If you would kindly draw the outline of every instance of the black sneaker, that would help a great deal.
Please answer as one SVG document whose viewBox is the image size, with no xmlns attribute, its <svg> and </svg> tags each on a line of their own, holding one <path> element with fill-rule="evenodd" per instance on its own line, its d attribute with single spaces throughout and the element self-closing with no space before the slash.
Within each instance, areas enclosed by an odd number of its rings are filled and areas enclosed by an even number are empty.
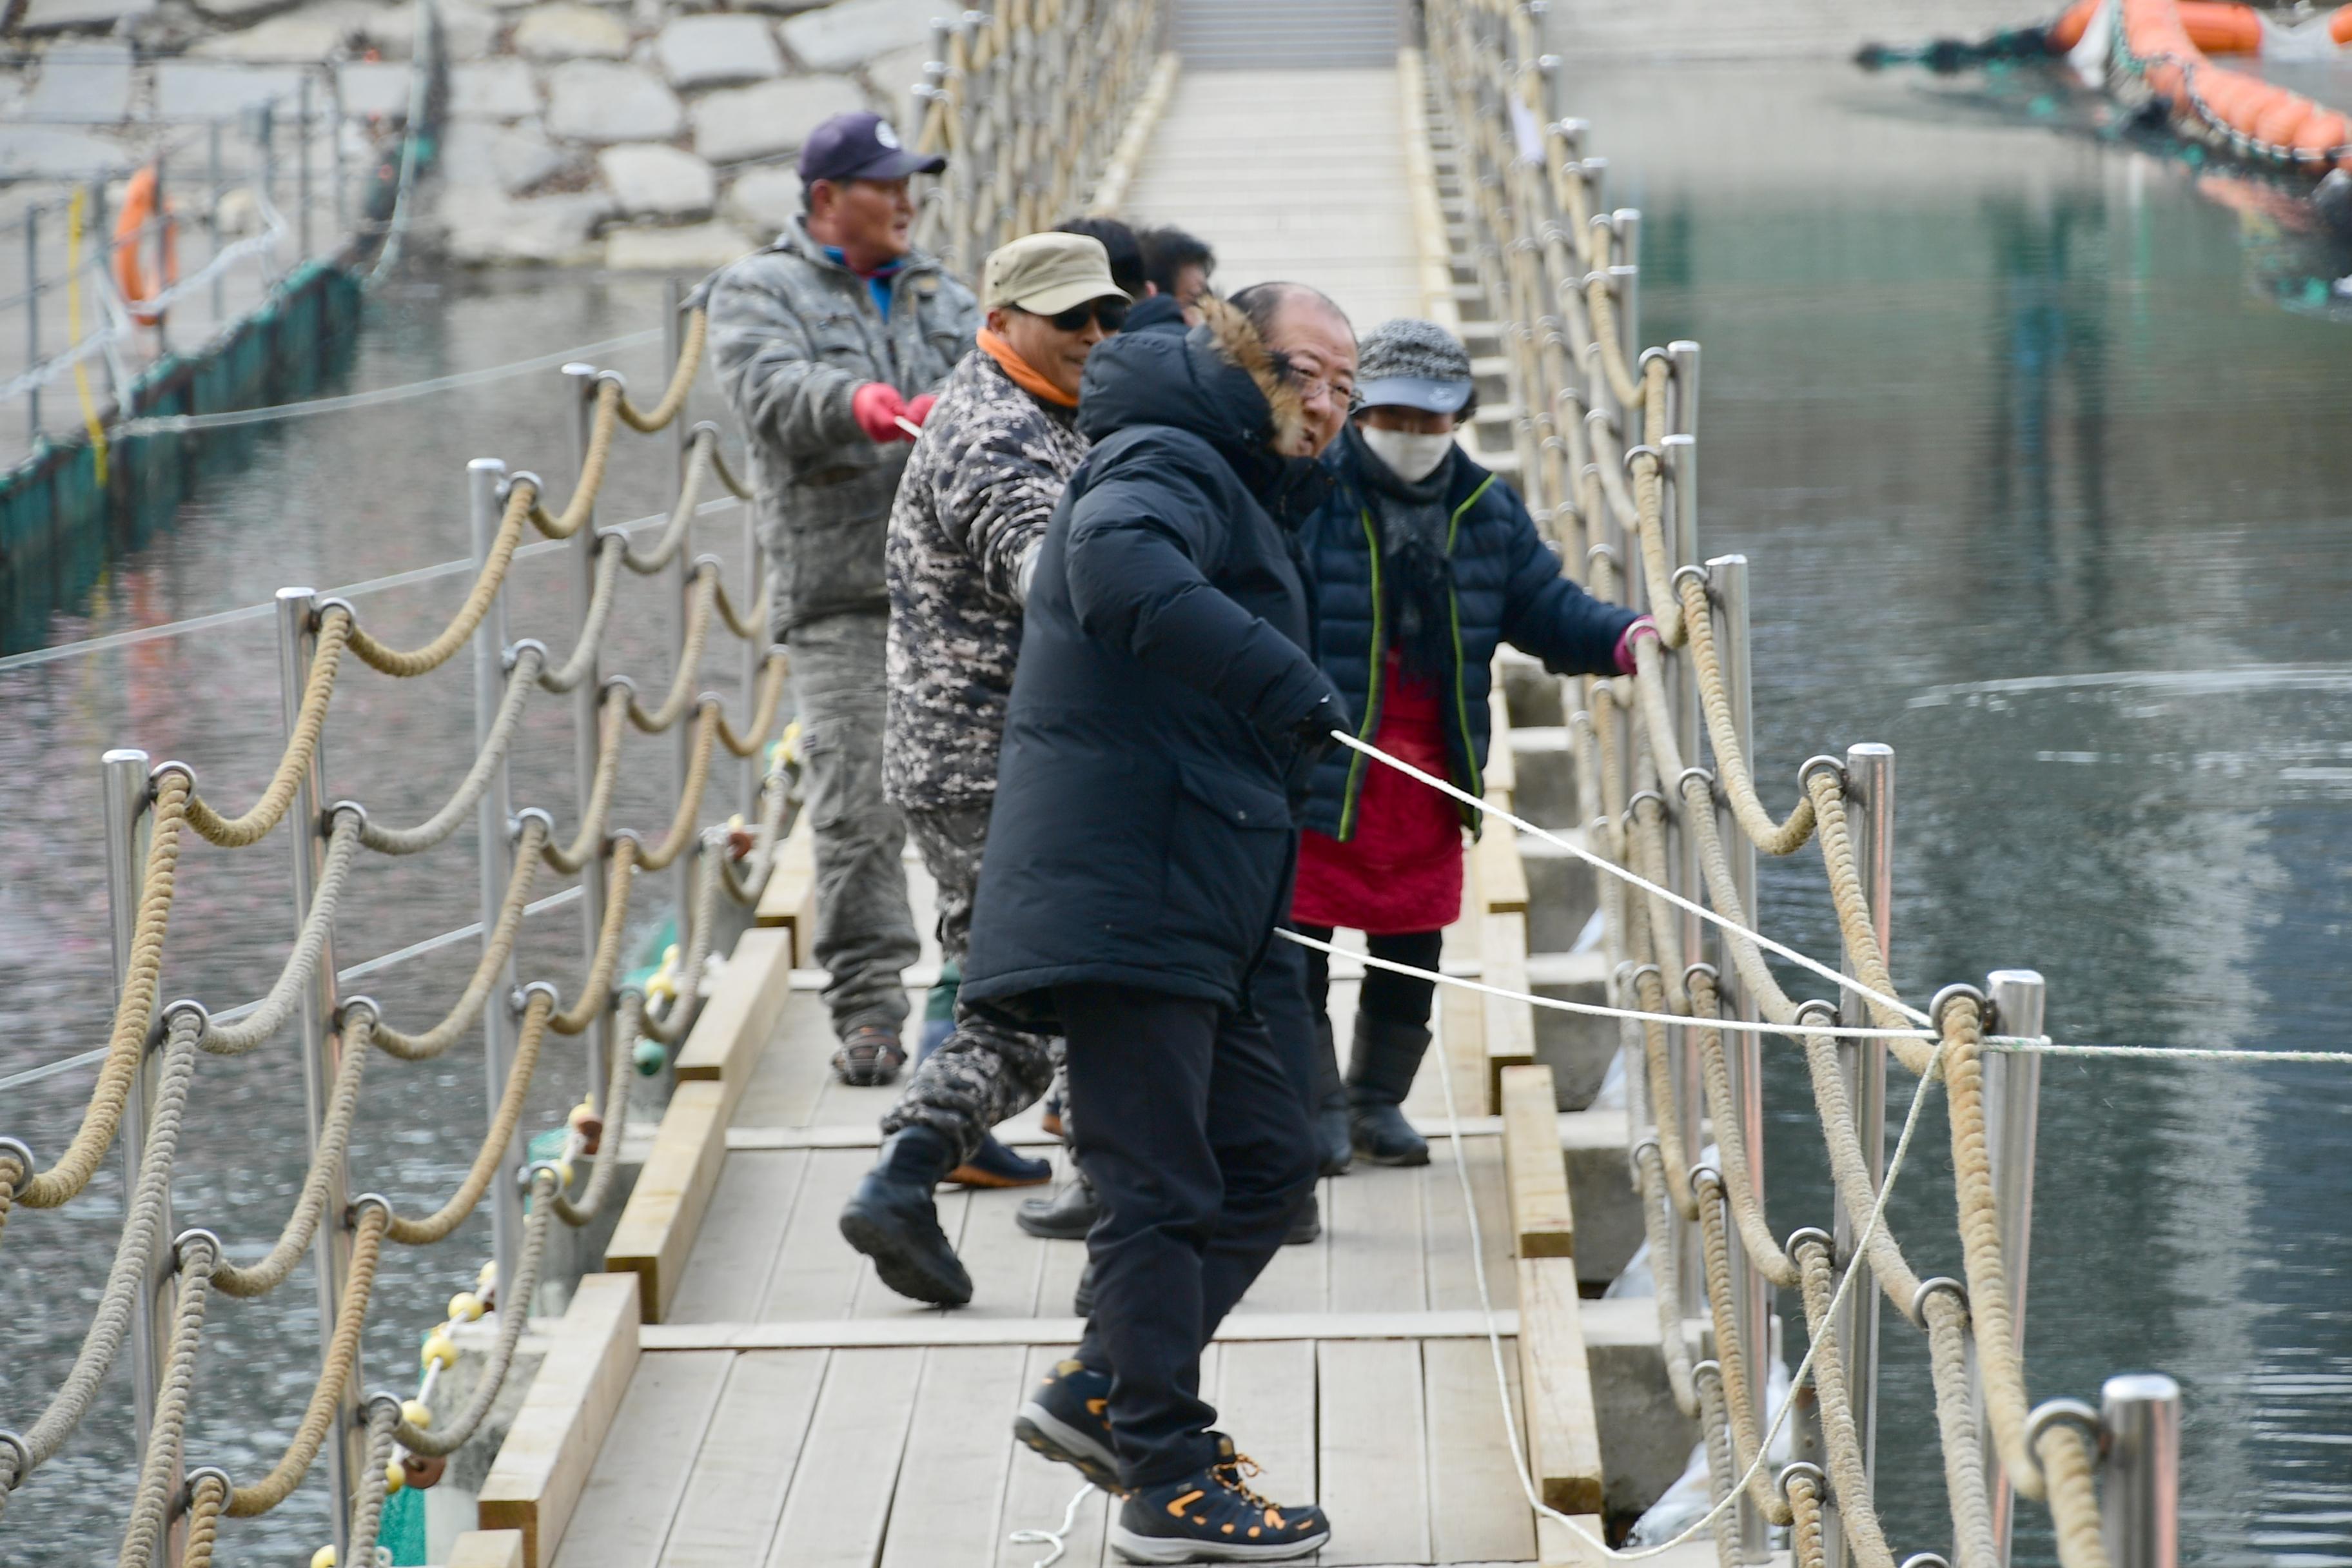
<svg viewBox="0 0 2352 1568">
<path fill-rule="evenodd" d="M 1310 1191 L 1302 1204 L 1284 1241 L 1285 1246 L 1307 1245 L 1318 1241 L 1323 1232 L 1319 1214 L 1319 1194 Z"/>
<path fill-rule="evenodd" d="M 1047 1458 L 1075 1468 L 1091 1483 L 1117 1496 L 1120 1489 L 1107 1410 L 1111 1376 L 1073 1359 L 1058 1363 L 1022 1405 L 1014 1424 L 1014 1435 L 1024 1444 Z"/>
<path fill-rule="evenodd" d="M 1130 1491 L 1110 1527 L 1110 1543 L 1119 1558 L 1134 1563 L 1166 1564 L 1208 1562 L 1254 1563 L 1287 1560 L 1312 1552 L 1327 1543 L 1332 1533 L 1328 1517 L 1317 1506 L 1279 1506 L 1252 1490 L 1245 1482 L 1258 1468 L 1221 1436 L 1219 1441 L 1224 1458 L 1186 1479 Z"/>
<path fill-rule="evenodd" d="M 1082 1173 L 1051 1197 L 1024 1199 L 1015 1215 L 1015 1223 L 1024 1233 L 1045 1239 L 1084 1240 L 1099 1213 L 1098 1199 Z"/>
<path fill-rule="evenodd" d="M 953 1153 L 942 1137 L 927 1126 L 903 1128 L 885 1140 L 876 1164 L 864 1178 L 838 1218 L 841 1234 L 856 1250 L 874 1259 L 878 1279 L 898 1294 L 939 1306 L 956 1307 L 970 1301 L 973 1286 L 938 1221 L 933 1188 L 945 1174 Z"/>
</svg>

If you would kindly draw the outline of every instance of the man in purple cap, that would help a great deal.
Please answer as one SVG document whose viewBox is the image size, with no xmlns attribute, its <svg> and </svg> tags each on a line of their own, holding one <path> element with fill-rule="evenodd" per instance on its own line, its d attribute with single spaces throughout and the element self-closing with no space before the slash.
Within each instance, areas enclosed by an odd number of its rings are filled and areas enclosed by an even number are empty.
<svg viewBox="0 0 2352 1568">
<path fill-rule="evenodd" d="M 760 536 L 770 573 L 772 634 L 790 647 L 818 885 L 814 956 L 830 975 L 825 997 L 840 1045 L 832 1065 L 845 1083 L 889 1083 L 905 1062 L 900 1036 L 908 1008 L 900 973 L 920 952 L 901 863 L 906 825 L 883 793 L 881 774 L 888 610 L 884 559 L 887 519 L 913 437 L 950 371 L 973 347 L 979 315 L 972 293 L 912 245 L 911 175 L 939 174 L 946 160 L 909 151 L 882 116 L 861 111 L 833 116 L 814 130 L 799 156 L 805 212 L 770 246 L 720 270 L 704 289 L 719 378 L 750 439 Z"/>
</svg>

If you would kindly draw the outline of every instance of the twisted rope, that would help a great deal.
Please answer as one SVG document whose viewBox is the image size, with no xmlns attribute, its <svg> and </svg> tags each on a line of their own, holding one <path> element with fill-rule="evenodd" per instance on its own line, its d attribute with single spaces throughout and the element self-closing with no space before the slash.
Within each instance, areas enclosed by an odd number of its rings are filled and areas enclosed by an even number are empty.
<svg viewBox="0 0 2352 1568">
<path fill-rule="evenodd" d="M 708 311 L 698 308 L 688 313 L 679 353 L 671 377 L 660 401 L 650 410 L 639 410 L 622 394 L 616 398 L 620 418 L 633 429 L 642 433 L 658 432 L 675 419 L 685 405 L 703 353 L 708 330 Z"/>
<path fill-rule="evenodd" d="M 718 437 L 717 426 L 707 425 L 698 427 L 689 445 L 677 500 L 660 534 L 650 548 L 641 552 L 633 545 L 625 546 L 624 562 L 629 571 L 641 575 L 652 575 L 667 568 L 687 545 L 699 501 L 699 492 L 713 466 Z"/>
<path fill-rule="evenodd" d="M 543 816 L 526 816 L 509 870 L 504 898 L 475 969 L 456 1003 L 443 1019 L 420 1035 L 407 1036 L 378 1018 L 370 1022 L 372 1043 L 388 1054 L 405 1060 L 425 1060 L 439 1056 L 473 1026 L 496 987 L 515 948 L 548 830 Z"/>
<path fill-rule="evenodd" d="M 392 647 L 353 624 L 347 637 L 351 651 L 374 669 L 395 678 L 414 678 L 438 668 L 467 645 L 495 602 L 509 573 L 537 495 L 527 480 L 510 486 L 499 527 L 483 566 L 456 616 L 428 642 L 409 651 Z"/>
<path fill-rule="evenodd" d="M 1929 1343 L 1932 1383 L 1954 1535 L 1953 1568 L 2001 1568 L 1969 1393 L 1969 1310 L 1956 1291 L 1939 1288 L 1928 1293 L 1921 1306 Z"/>
<path fill-rule="evenodd" d="M 363 1328 L 390 1215 L 384 1207 L 371 1203 L 357 1211 L 344 1289 L 321 1371 L 293 1437 L 278 1461 L 259 1483 L 234 1489 L 225 1511 L 232 1518 L 250 1518 L 269 1512 L 284 1501 L 301 1482 L 332 1426 L 336 1409 L 355 1373 Z"/>
<path fill-rule="evenodd" d="M 634 837 L 621 837 L 613 845 L 609 865 L 604 916 L 593 958 L 581 994 L 571 1008 L 547 1017 L 547 1026 L 560 1035 L 577 1036 L 603 1015 L 610 1000 L 613 982 L 618 967 L 621 942 L 639 847 Z"/>
<path fill-rule="evenodd" d="M 784 649 L 772 647 L 762 668 L 752 725 L 748 732 L 740 734 L 721 717 L 719 731 L 721 742 L 734 756 L 750 758 L 767 742 L 775 727 L 785 678 L 789 668 L 789 658 Z"/>
<path fill-rule="evenodd" d="M 343 1171 L 369 1055 L 371 1018 L 363 1012 L 353 1016 L 345 1026 L 337 1069 L 322 1115 L 313 1156 L 293 1210 L 272 1249 L 258 1262 L 241 1268 L 222 1261 L 215 1269 L 212 1283 L 225 1294 L 240 1299 L 255 1299 L 274 1289 L 287 1279 L 310 1248 L 325 1213 L 329 1192 Z"/>
<path fill-rule="evenodd" d="M 542 670 L 537 677 L 541 689 L 557 693 L 569 692 L 593 673 L 615 597 L 620 570 L 625 560 L 625 546 L 608 534 L 598 541 L 594 554 L 594 575 L 591 595 L 572 654 L 559 669 Z"/>
<path fill-rule="evenodd" d="M 121 1568 L 147 1568 L 166 1531 L 184 1441 L 213 1268 L 218 1258 L 217 1245 L 209 1236 L 196 1236 L 179 1259 L 180 1279 L 165 1365 L 136 1486 L 131 1518 L 118 1561 Z"/>
<path fill-rule="evenodd" d="M 722 714 L 715 698 L 701 706 L 689 756 L 688 773 L 671 823 L 660 843 L 638 853 L 638 868 L 651 872 L 667 868 L 694 839 Z"/>
<path fill-rule="evenodd" d="M 229 1058 L 246 1054 L 272 1038 L 296 1011 L 315 977 L 332 933 L 335 912 L 361 844 L 360 818 L 352 812 L 341 812 L 335 816 L 319 879 L 294 945 L 274 984 L 251 1013 L 232 1024 L 209 1023 L 199 1043 L 204 1051 Z"/>
<path fill-rule="evenodd" d="M 497 1178 L 518 1126 L 552 1008 L 552 999 L 545 988 L 532 988 L 519 1029 L 514 1057 L 487 1136 L 479 1144 L 467 1173 L 454 1194 L 436 1212 L 419 1219 L 390 1215 L 383 1231 L 390 1240 L 407 1247 L 429 1245 L 446 1238 L 475 1208 L 491 1181 Z"/>
<path fill-rule="evenodd" d="M 449 1421 L 428 1428 L 416 1426 L 396 1413 L 394 1432 L 400 1446 L 415 1454 L 436 1457 L 450 1455 L 473 1436 L 495 1404 L 511 1365 L 515 1350 L 530 1319 L 530 1308 L 542 1271 L 551 1217 L 560 1203 L 554 1170 L 542 1164 L 532 1171 L 530 1207 L 513 1282 L 500 1281 L 498 1335 L 464 1407 Z M 598 1176 L 618 1161 L 608 1158 L 598 1161 Z M 615 1129 L 622 1123 L 616 1115 L 607 1121 Z"/>
<path fill-rule="evenodd" d="M 217 1542 L 219 1521 L 229 1496 L 228 1486 L 217 1472 L 199 1476 L 192 1485 L 188 1515 L 188 1525 L 183 1558 L 183 1568 L 210 1568 Z"/>
<path fill-rule="evenodd" d="M 696 681 L 710 624 L 715 596 L 716 563 L 708 563 L 697 571 L 689 591 L 680 650 L 670 689 L 658 710 L 649 710 L 640 705 L 632 690 L 626 710 L 632 724 L 643 732 L 655 733 L 667 731 L 687 713 L 694 702 Z"/>
<path fill-rule="evenodd" d="M 283 819 L 294 799 L 300 782 L 312 767 L 341 661 L 353 622 L 348 608 L 333 605 L 320 618 L 312 655 L 295 725 L 271 780 L 252 808 L 234 818 L 225 818 L 200 796 L 188 799 L 187 822 L 205 840 L 222 847 L 245 847 L 260 841 Z"/>
<path fill-rule="evenodd" d="M 605 690 L 600 709 L 599 750 L 588 803 L 577 835 L 569 847 L 559 847 L 551 843 L 542 845 L 541 854 L 548 864 L 560 872 L 569 876 L 582 872 L 601 851 L 617 773 L 628 694 L 625 687 L 615 685 Z"/>
<path fill-rule="evenodd" d="M 594 409 L 576 488 L 561 514 L 550 514 L 534 488 L 528 503 L 530 519 L 543 535 L 555 539 L 569 538 L 589 521 L 602 486 L 618 424 L 623 394 L 619 382 L 607 378 L 597 384 Z"/>
<path fill-rule="evenodd" d="M 464 823 L 506 763 L 525 707 L 546 659 L 543 649 L 533 644 L 525 644 L 516 650 L 515 662 L 488 734 L 463 781 L 446 804 L 424 823 L 408 829 L 382 828 L 364 822 L 361 827 L 361 841 L 370 849 L 388 855 L 411 855 L 439 846 Z"/>
<path fill-rule="evenodd" d="M 604 1106 L 604 1122 L 608 1129 L 623 1128 L 634 1071 L 630 1050 L 642 1033 L 645 1002 L 642 993 L 634 990 L 625 993 L 608 1051 L 608 1074 Z M 545 1203 L 548 1209 L 570 1228 L 585 1226 L 599 1214 L 609 1198 L 620 1163 L 617 1140 L 608 1135 L 598 1154 L 587 1185 L 576 1203 L 558 1189 L 551 1189 Z M 534 1205 L 540 1201 L 534 1188 Z"/>
<path fill-rule="evenodd" d="M 1812 1343 L 1812 1377 L 1817 1395 L 1820 1424 L 1841 1526 L 1859 1568 L 1894 1568 L 1894 1560 L 1877 1520 L 1866 1464 L 1854 1418 L 1832 1314 L 1835 1286 L 1829 1247 L 1816 1237 L 1801 1238 L 1796 1257 L 1802 1280 L 1802 1297 Z"/>
</svg>

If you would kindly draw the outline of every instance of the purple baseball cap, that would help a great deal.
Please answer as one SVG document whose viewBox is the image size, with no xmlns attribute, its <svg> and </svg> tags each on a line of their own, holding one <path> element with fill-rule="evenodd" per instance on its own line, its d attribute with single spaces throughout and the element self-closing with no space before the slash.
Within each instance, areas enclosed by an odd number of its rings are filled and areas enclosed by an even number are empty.
<svg viewBox="0 0 2352 1568">
<path fill-rule="evenodd" d="M 821 122 L 810 134 L 798 156 L 798 172 L 804 184 L 819 180 L 892 180 L 919 173 L 939 174 L 948 163 L 943 155 L 918 153 L 906 148 L 892 125 L 881 115 L 868 110 L 839 113 Z"/>
</svg>

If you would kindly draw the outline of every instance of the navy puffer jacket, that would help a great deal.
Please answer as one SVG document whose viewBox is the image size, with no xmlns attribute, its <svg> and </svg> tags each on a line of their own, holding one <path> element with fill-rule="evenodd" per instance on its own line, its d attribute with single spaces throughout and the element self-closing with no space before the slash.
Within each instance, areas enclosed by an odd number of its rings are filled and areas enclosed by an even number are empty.
<svg viewBox="0 0 2352 1568">
<path fill-rule="evenodd" d="M 1312 610 L 1296 532 L 1276 518 L 1312 509 L 1289 498 L 1320 492 L 1324 476 L 1312 461 L 1272 457 L 1267 437 L 1301 411 L 1240 312 L 1221 308 L 1198 330 L 1120 334 L 1095 349 L 1085 370 L 1078 427 L 1097 444 L 1075 474 L 1046 530 L 1028 599 L 961 996 L 1041 1026 L 1051 1021 L 1054 985 L 1108 983 L 1240 1005 L 1278 914 L 1287 907 L 1297 845 L 1291 787 L 1300 752 L 1290 731 L 1331 689 L 1310 656 Z"/>
<path fill-rule="evenodd" d="M 1488 746 L 1491 663 L 1498 644 L 1506 640 L 1559 674 L 1614 673 L 1614 647 L 1634 612 L 1594 599 L 1560 574 L 1560 563 L 1514 489 L 1457 447 L 1449 457 L 1447 553 L 1453 578 L 1453 654 L 1441 689 L 1453 784 L 1480 795 Z M 1318 584 L 1318 658 L 1346 700 L 1361 739 L 1372 740 L 1381 722 L 1386 652 L 1392 642 L 1376 541 L 1377 515 L 1364 490 L 1352 442 L 1336 442 L 1323 461 L 1334 482 L 1333 493 L 1301 531 Z M 1381 764 L 1344 747 L 1328 755 L 1315 772 L 1304 826 L 1338 839 L 1352 838 L 1366 770 Z M 1477 814 L 1465 807 L 1464 819 L 1475 827 Z"/>
</svg>

